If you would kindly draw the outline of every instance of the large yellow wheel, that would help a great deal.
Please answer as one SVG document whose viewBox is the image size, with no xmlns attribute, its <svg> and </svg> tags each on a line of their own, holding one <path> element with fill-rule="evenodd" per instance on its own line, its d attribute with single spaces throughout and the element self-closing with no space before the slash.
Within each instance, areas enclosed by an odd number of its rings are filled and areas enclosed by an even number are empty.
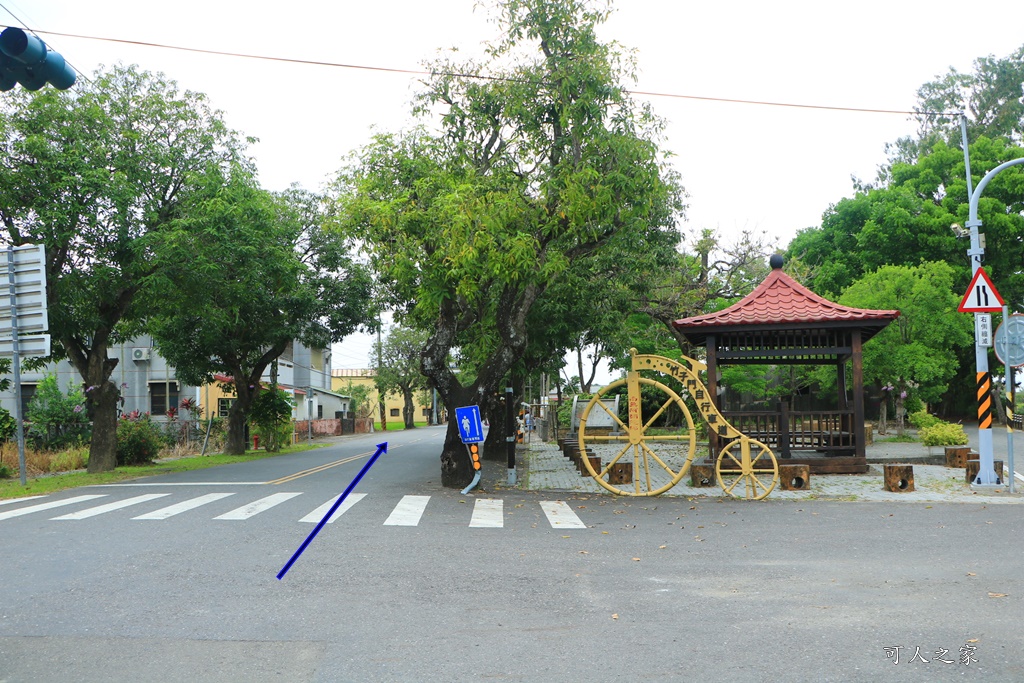
<svg viewBox="0 0 1024 683">
<path fill-rule="evenodd" d="M 599 390 L 586 407 L 581 417 L 578 437 L 581 454 L 589 450 L 600 457 L 600 469 L 595 469 L 589 458 L 583 457 L 580 463 L 599 485 L 616 494 L 634 496 L 654 496 L 668 490 L 682 479 L 688 471 L 696 450 L 696 434 L 691 414 L 682 398 L 672 389 L 658 381 L 642 377 L 634 370 L 626 379 L 618 380 Z M 683 425 L 672 433 L 654 435 L 652 425 L 674 405 L 682 415 Z M 624 385 L 628 386 L 626 420 L 611 411 L 601 399 L 613 395 Z M 654 387 L 667 397 L 659 402 L 659 408 L 644 416 L 640 394 L 640 386 Z"/>
<path fill-rule="evenodd" d="M 779 481 L 778 465 L 774 455 L 768 447 L 759 441 L 743 436 L 733 441 L 722 449 L 716 463 L 716 474 L 719 484 L 726 493 L 736 497 L 744 497 L 748 499 L 762 499 L 772 491 Z"/>
</svg>

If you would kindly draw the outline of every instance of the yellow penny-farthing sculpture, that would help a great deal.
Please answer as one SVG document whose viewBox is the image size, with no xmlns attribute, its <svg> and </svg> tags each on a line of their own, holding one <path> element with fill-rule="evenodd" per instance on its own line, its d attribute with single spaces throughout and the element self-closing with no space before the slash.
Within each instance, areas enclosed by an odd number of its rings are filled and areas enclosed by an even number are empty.
<svg viewBox="0 0 1024 683">
<path fill-rule="evenodd" d="M 685 399 L 689 398 L 703 420 L 725 445 L 718 454 L 715 464 L 716 480 L 725 492 L 736 497 L 761 500 L 772 491 L 779 480 L 778 465 L 773 453 L 765 444 L 744 435 L 726 421 L 714 405 L 698 374 L 707 369 L 703 363 L 683 356 L 682 362 L 655 355 L 639 355 L 633 348 L 631 369 L 626 377 L 602 388 L 586 406 L 580 419 L 578 438 L 580 451 L 593 457 L 581 457 L 581 464 L 599 485 L 616 494 L 634 496 L 656 496 L 673 487 L 688 473 L 697 449 L 697 434 L 693 417 Z M 616 394 L 624 384 L 627 389 L 627 412 L 625 421 L 608 407 L 603 397 Z M 682 417 L 680 427 L 675 429 L 655 428 L 654 424 L 667 413 Z M 640 390 L 649 386 L 648 399 L 657 394 L 657 409 L 645 414 Z M 642 372 L 669 376 L 681 382 L 682 392 L 677 392 L 656 377 L 644 376 Z M 612 427 L 588 427 L 588 420 Z"/>
</svg>

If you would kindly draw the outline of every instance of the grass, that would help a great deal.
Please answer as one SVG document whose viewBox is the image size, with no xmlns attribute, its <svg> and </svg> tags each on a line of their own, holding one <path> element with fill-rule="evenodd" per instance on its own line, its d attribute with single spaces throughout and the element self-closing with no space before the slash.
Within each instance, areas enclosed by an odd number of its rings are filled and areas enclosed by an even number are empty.
<svg viewBox="0 0 1024 683">
<path fill-rule="evenodd" d="M 400 431 L 405 429 L 404 422 L 401 418 L 393 418 L 388 420 L 387 425 L 387 431 Z M 423 427 L 427 426 L 427 421 L 418 421 L 414 423 L 416 427 Z M 375 429 L 379 430 L 381 429 L 379 419 L 375 424 Z"/>
<path fill-rule="evenodd" d="M 279 453 L 267 453 L 263 451 L 248 451 L 243 455 L 233 456 L 220 454 L 204 456 L 192 456 L 160 461 L 150 465 L 120 467 L 113 471 L 101 473 L 90 473 L 83 471 L 66 472 L 29 478 L 25 486 L 21 486 L 17 468 L 13 470 L 12 479 L 0 479 L 0 499 L 6 499 L 37 495 L 42 495 L 77 487 L 116 483 L 127 480 L 159 475 L 205 469 L 218 466 L 256 460 L 319 448 L 320 445 L 303 444 L 284 448 Z"/>
<path fill-rule="evenodd" d="M 915 443 L 919 441 L 917 438 L 909 434 L 905 434 L 902 436 L 896 435 L 880 438 L 876 435 L 874 440 L 878 442 L 889 443 Z"/>
</svg>

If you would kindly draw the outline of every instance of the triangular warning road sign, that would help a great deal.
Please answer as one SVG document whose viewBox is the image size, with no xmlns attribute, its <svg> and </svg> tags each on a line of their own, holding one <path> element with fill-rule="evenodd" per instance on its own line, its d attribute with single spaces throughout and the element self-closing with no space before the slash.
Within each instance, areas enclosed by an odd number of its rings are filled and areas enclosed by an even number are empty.
<svg viewBox="0 0 1024 683">
<path fill-rule="evenodd" d="M 1000 312 L 1004 302 L 985 270 L 978 267 L 957 309 L 960 312 L 980 313 L 985 312 Z"/>
</svg>

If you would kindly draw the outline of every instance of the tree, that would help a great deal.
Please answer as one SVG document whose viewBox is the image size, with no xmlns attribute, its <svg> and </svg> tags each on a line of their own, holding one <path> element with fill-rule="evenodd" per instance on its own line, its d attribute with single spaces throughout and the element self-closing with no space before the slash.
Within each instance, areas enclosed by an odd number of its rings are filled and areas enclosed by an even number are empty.
<svg viewBox="0 0 1024 683">
<path fill-rule="evenodd" d="M 184 382 L 198 386 L 213 381 L 217 373 L 229 375 L 236 398 L 229 412 L 226 454 L 245 453 L 245 420 L 261 389 L 261 378 L 273 359 L 278 358 L 295 339 L 314 349 L 325 347 L 372 320 L 369 273 L 348 256 L 349 240 L 338 232 L 324 233 L 319 202 L 308 193 L 295 189 L 277 197 L 257 187 L 251 175 L 238 171 L 195 205 L 153 244 L 153 258 L 158 267 L 152 289 L 150 329 L 162 354 Z"/>
<path fill-rule="evenodd" d="M 426 388 L 426 379 L 420 371 L 420 357 L 427 339 L 426 332 L 407 328 L 397 327 L 392 329 L 382 344 L 375 344 L 375 353 L 382 360 L 375 379 L 375 384 L 381 396 L 397 393 L 403 397 L 404 404 L 403 411 L 405 429 L 414 429 L 416 414 L 414 396 L 416 391 Z"/>
<path fill-rule="evenodd" d="M 429 332 L 420 367 L 449 409 L 492 397 L 529 347 L 529 314 L 548 289 L 571 269 L 610 250 L 642 256 L 670 252 L 678 238 L 673 221 L 682 208 L 681 193 L 657 146 L 662 125 L 647 108 L 634 103 L 619 81 L 631 73 L 627 56 L 597 40 L 596 28 L 608 13 L 582 0 L 507 0 L 498 9 L 503 38 L 489 48 L 487 64 L 436 63 L 416 110 L 440 121 L 437 135 L 420 128 L 406 133 L 378 135 L 338 181 L 341 223 L 358 226 L 387 299 L 401 321 Z M 471 469 L 455 424 L 450 423 L 441 459 L 443 485 L 462 488 L 471 478 Z M 473 366 L 471 378 L 462 383 L 447 363 L 454 348 Z"/>
<path fill-rule="evenodd" d="M 914 164 L 894 164 L 890 186 L 862 190 L 853 197 L 841 200 L 824 215 L 821 227 L 801 231 L 788 246 L 789 255 L 799 258 L 814 269 L 809 286 L 823 295 L 838 295 L 863 275 L 886 265 L 915 265 L 923 261 L 943 261 L 964 266 L 957 271 L 953 287 L 962 294 L 972 276 L 966 254 L 967 245 L 950 228 L 954 223 L 965 224 L 969 215 L 963 153 L 939 141 Z M 987 240 L 986 263 L 1000 292 L 1009 300 L 1024 299 L 1024 275 L 1018 266 L 1024 259 L 1024 192 L 1024 173 L 1010 169 L 996 176 L 986 189 L 978 206 Z M 972 172 L 976 183 L 989 170 L 1003 162 L 1024 155 L 1024 149 L 1009 145 L 1005 141 L 982 138 L 970 146 Z"/>
<path fill-rule="evenodd" d="M 900 316 L 865 345 L 863 351 L 865 381 L 892 385 L 895 398 L 898 434 L 903 434 L 904 401 L 913 393 L 924 402 L 938 401 L 946 391 L 958 368 L 957 349 L 972 346 L 972 316 L 956 313 L 960 298 L 953 290 L 954 268 L 943 262 L 925 262 L 917 266 L 885 266 L 863 277 L 848 288 L 839 300 L 841 304 L 858 308 L 890 310 L 899 309 Z"/>
<path fill-rule="evenodd" d="M 48 307 L 54 361 L 67 357 L 88 389 L 88 414 L 94 423 L 88 468 L 93 473 L 115 468 L 118 389 L 109 379 L 119 360 L 107 356 L 109 347 L 142 333 L 145 313 L 137 298 L 154 270 L 150 241 L 181 217 L 184 203 L 232 164 L 245 165 L 243 144 L 200 93 L 179 92 L 175 83 L 160 75 L 119 66 L 80 83 L 72 93 L 46 88 L 34 94 L 18 89 L 6 94 L 0 108 L 0 215 L 6 240 L 16 245 L 39 242 L 45 245 Z"/>
</svg>

